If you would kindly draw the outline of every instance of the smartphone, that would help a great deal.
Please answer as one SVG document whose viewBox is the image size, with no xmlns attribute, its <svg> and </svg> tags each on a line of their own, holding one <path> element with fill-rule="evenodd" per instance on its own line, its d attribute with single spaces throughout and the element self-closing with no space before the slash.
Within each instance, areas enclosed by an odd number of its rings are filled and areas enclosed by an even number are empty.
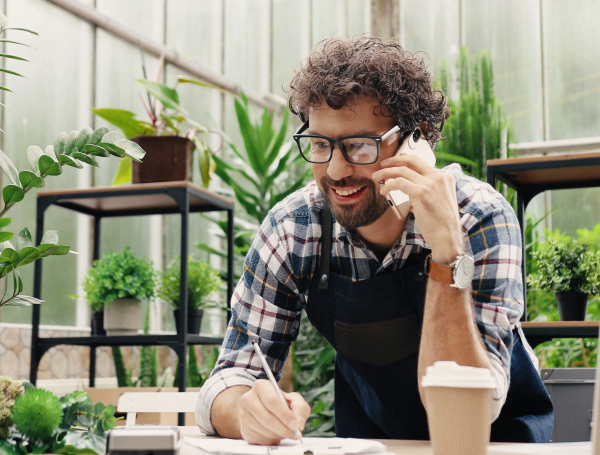
<svg viewBox="0 0 600 455">
<path fill-rule="evenodd" d="M 417 128 L 407 137 L 406 137 L 400 146 L 396 155 L 413 155 L 417 156 L 421 159 L 429 166 L 434 167 L 436 162 L 436 158 L 430 145 L 419 128 Z M 389 205 L 399 220 L 405 219 L 409 212 L 411 206 L 408 195 L 399 190 L 393 190 L 385 197 Z M 380 182 L 381 186 L 386 182 Z"/>
</svg>

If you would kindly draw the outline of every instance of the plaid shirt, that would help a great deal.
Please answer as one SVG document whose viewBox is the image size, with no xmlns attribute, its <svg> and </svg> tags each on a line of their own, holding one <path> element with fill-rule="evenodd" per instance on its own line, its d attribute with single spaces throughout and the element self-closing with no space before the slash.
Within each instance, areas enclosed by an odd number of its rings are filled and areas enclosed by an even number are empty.
<svg viewBox="0 0 600 455">
<path fill-rule="evenodd" d="M 214 398 L 225 388 L 242 385 L 251 387 L 255 380 L 266 377 L 259 360 L 254 354 L 251 342 L 252 337 L 258 336 L 269 365 L 278 379 L 291 344 L 297 338 L 302 311 L 306 303 L 310 282 L 319 264 L 321 228 L 319 215 L 324 198 L 313 181 L 276 205 L 264 221 L 254 240 L 245 262 L 243 275 L 236 287 L 231 303 L 232 315 L 215 369 L 201 390 L 196 408 L 196 419 L 201 429 L 208 434 L 215 433 L 209 416 Z M 457 163 L 440 170 L 452 173 L 456 180 L 457 199 L 467 252 L 474 257 L 475 265 L 472 293 L 476 322 L 491 362 L 498 386 L 495 392 L 493 419 L 497 417 L 506 398 L 510 368 L 510 355 L 513 343 L 511 330 L 517 325 L 523 310 L 523 293 L 521 271 L 522 246 L 519 225 L 513 210 L 503 196 L 486 184 L 464 174 Z M 403 233 L 381 263 L 355 233 L 334 222 L 331 266 L 338 274 L 354 281 L 366 280 L 390 267 L 394 270 L 403 267 L 407 257 L 419 246 L 430 249 L 411 213 L 407 219 Z M 532 361 L 538 362 L 531 350 Z"/>
</svg>

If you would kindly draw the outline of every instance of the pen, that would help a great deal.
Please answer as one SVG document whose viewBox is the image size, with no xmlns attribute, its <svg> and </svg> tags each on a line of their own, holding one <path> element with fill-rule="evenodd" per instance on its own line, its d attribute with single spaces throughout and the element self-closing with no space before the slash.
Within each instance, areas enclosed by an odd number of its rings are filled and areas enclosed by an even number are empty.
<svg viewBox="0 0 600 455">
<path fill-rule="evenodd" d="M 264 370 L 282 402 L 288 407 L 288 404 L 282 393 L 264 356 L 258 344 L 255 340 L 252 340 L 253 347 L 261 362 Z M 295 429 L 295 436 L 302 444 L 302 435 L 299 429 Z"/>
</svg>

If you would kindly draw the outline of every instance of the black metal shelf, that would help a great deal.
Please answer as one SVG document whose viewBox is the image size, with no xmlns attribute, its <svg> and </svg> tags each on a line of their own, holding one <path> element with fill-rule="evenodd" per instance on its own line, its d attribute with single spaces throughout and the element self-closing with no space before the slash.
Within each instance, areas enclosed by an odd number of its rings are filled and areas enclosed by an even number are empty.
<svg viewBox="0 0 600 455">
<path fill-rule="evenodd" d="M 562 321 L 560 322 L 523 322 L 522 325 L 523 330 L 530 345 L 534 347 L 544 342 L 557 338 L 597 338 L 599 333 L 599 327 L 600 323 L 597 321 Z"/>
<path fill-rule="evenodd" d="M 102 346 L 140 346 L 161 345 L 171 347 L 178 356 L 178 371 L 179 391 L 185 391 L 187 381 L 186 358 L 188 345 L 209 345 L 221 344 L 222 338 L 186 334 L 188 313 L 187 296 L 187 267 L 189 227 L 189 213 L 212 211 L 226 211 L 228 218 L 227 243 L 227 301 L 229 305 L 233 290 L 233 252 L 234 242 L 233 218 L 234 202 L 186 181 L 130 185 L 115 187 L 98 187 L 86 189 L 38 191 L 37 199 L 36 245 L 41 242 L 44 229 L 44 215 L 46 210 L 53 205 L 92 216 L 94 221 L 93 260 L 98 259 L 100 255 L 100 240 L 101 218 L 112 217 L 169 214 L 179 214 L 181 218 L 181 246 L 180 250 L 181 266 L 180 299 L 183 317 L 179 319 L 178 334 L 170 335 L 96 336 L 43 338 L 38 335 L 41 313 L 41 305 L 33 305 L 30 380 L 35 385 L 40 358 L 47 350 L 55 346 L 64 344 L 90 347 L 90 387 L 95 386 L 95 370 L 96 348 Z M 41 298 L 42 262 L 36 260 L 34 272 L 34 297 Z M 179 424 L 183 426 L 183 414 L 179 414 Z"/>
</svg>

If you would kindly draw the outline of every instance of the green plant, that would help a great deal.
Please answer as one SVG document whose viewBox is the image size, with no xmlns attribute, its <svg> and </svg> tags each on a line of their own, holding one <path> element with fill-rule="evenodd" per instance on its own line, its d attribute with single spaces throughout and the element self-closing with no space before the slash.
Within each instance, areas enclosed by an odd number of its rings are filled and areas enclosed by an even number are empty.
<svg viewBox="0 0 600 455">
<path fill-rule="evenodd" d="M 202 375 L 200 369 L 198 365 L 198 361 L 194 346 L 190 345 L 188 347 L 187 364 L 186 387 L 201 387 L 206 379 L 202 380 Z M 179 387 L 179 368 L 175 368 L 175 374 L 173 380 L 173 387 Z"/>
<path fill-rule="evenodd" d="M 218 271 L 213 268 L 208 262 L 197 259 L 190 255 L 188 258 L 188 308 L 201 309 L 211 307 L 223 307 L 223 305 L 212 303 L 210 299 L 211 295 L 220 290 L 224 284 Z M 176 308 L 180 308 L 180 297 L 181 261 L 180 257 L 175 257 L 168 265 L 165 271 L 161 272 L 159 277 L 158 296 L 166 301 Z"/>
<path fill-rule="evenodd" d="M 50 438 L 61 422 L 63 416 L 61 404 L 59 400 L 53 393 L 43 389 L 33 389 L 28 391 L 16 400 L 13 410 L 13 420 L 17 430 L 22 434 L 33 440 L 46 440 Z"/>
<path fill-rule="evenodd" d="M 208 187 L 210 181 L 211 173 L 214 169 L 214 162 L 212 158 L 212 152 L 205 141 L 201 139 L 201 135 L 210 133 L 207 128 L 188 117 L 188 112 L 181 106 L 179 94 L 177 90 L 177 83 L 190 83 L 205 87 L 219 89 L 212 85 L 189 77 L 179 76 L 174 88 L 157 81 L 161 79 L 163 63 L 159 64 L 160 70 L 156 81 L 145 79 L 135 79 L 146 91 L 148 102 L 140 95 L 141 100 L 149 121 L 141 120 L 137 118 L 135 113 L 127 110 L 111 108 L 92 108 L 94 113 L 120 129 L 127 138 L 143 135 L 154 136 L 178 136 L 188 138 L 193 141 L 199 157 L 199 169 L 204 187 Z M 122 160 L 113 181 L 113 185 L 130 183 L 132 178 L 131 160 Z M 160 102 L 160 109 L 156 104 Z"/>
<path fill-rule="evenodd" d="M 466 48 L 462 48 L 457 66 L 456 82 L 459 88 L 458 98 L 451 97 L 452 77 L 448 62 L 442 61 L 440 72 L 440 84 L 443 91 L 449 95 L 449 105 L 451 113 L 443 129 L 444 139 L 437 144 L 435 151 L 440 167 L 453 161 L 467 166 L 467 171 L 477 178 L 486 180 L 486 160 L 508 156 L 507 144 L 515 141 L 512 127 L 502 110 L 500 103 L 494 93 L 494 86 L 491 53 L 485 50 L 472 57 Z"/>
<path fill-rule="evenodd" d="M 19 171 L 5 153 L 0 150 L 0 168 L 6 177 L 2 185 L 2 195 L 4 206 L 0 212 L 0 278 L 4 292 L 0 301 L 0 305 L 26 306 L 42 303 L 39 299 L 21 294 L 24 286 L 17 268 L 26 265 L 44 257 L 67 254 L 70 250 L 70 246 L 58 245 L 58 235 L 56 231 L 47 231 L 42 238 L 40 245 L 34 245 L 30 231 L 25 227 L 19 232 L 15 247 L 10 241 L 14 236 L 13 232 L 2 230 L 11 224 L 12 219 L 5 216 L 8 211 L 24 198 L 26 194 L 34 188 L 44 187 L 46 177 L 60 175 L 64 165 L 80 169 L 84 167 L 82 163 L 98 167 L 96 157 L 106 157 L 113 155 L 120 158 L 127 157 L 140 162 L 145 153 L 138 145 L 128 140 L 122 135 L 102 127 L 94 131 L 90 128 L 85 128 L 80 131 L 62 132 L 57 135 L 54 144 L 46 146 L 44 150 L 34 144 L 27 148 L 27 159 L 31 169 Z M 0 12 L 0 34 L 9 29 L 38 34 L 30 30 L 7 27 L 7 17 Z M 15 55 L 1 54 L 6 58 L 21 60 L 26 60 Z M 21 76 L 23 75 L 1 68 L 1 72 Z M 0 40 L 0 41 L 23 45 L 19 42 Z M 0 90 L 11 91 L 6 87 L 0 86 Z"/>
<path fill-rule="evenodd" d="M 10 455 L 28 455 L 34 453 L 49 453 L 70 455 L 83 454 L 94 454 L 101 455 L 106 453 L 106 433 L 116 425 L 117 419 L 114 415 L 115 409 L 112 405 L 106 407 L 101 403 L 93 405 L 86 393 L 81 391 L 68 394 L 58 399 L 51 392 L 35 388 L 29 383 L 25 393 L 18 398 L 15 404 L 13 418 L 15 423 L 12 428 L 9 437 L 0 439 L 0 453 Z"/>
<path fill-rule="evenodd" d="M 5 439 L 9 437 L 13 423 L 12 416 L 13 407 L 17 398 L 24 393 L 24 388 L 22 382 L 13 380 L 7 376 L 0 376 L 0 439 Z"/>
<path fill-rule="evenodd" d="M 138 300 L 153 298 L 155 291 L 155 272 L 152 261 L 148 258 L 135 256 L 128 246 L 122 253 L 113 252 L 103 255 L 101 259 L 94 261 L 93 267 L 89 269 L 83 283 L 86 299 L 92 304 L 105 306 L 116 299 L 125 298 L 140 299 Z"/>
<path fill-rule="evenodd" d="M 558 243 L 550 239 L 545 250 L 532 253 L 533 259 L 537 266 L 537 273 L 529 274 L 527 281 L 530 286 L 537 289 L 556 292 L 567 291 L 572 291 L 597 295 L 600 289 L 600 252 L 592 251 L 593 243 L 579 239 L 573 239 L 566 243 Z"/>
</svg>

